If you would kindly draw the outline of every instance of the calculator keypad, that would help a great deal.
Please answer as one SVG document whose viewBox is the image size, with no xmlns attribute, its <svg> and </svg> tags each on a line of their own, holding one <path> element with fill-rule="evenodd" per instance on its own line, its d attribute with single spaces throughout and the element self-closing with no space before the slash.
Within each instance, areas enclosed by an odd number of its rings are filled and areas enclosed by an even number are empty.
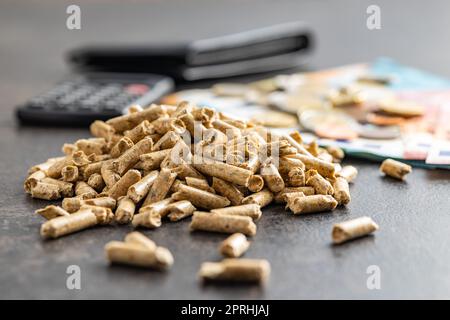
<svg viewBox="0 0 450 320">
<path fill-rule="evenodd" d="M 77 75 L 72 78 L 58 84 L 46 92 L 33 98 L 17 109 L 17 116 L 23 122 L 37 124 L 44 124 L 85 126 L 98 119 L 105 120 L 123 113 L 126 108 L 133 104 L 139 104 L 144 107 L 157 100 L 173 89 L 173 81 L 165 76 L 145 74 L 93 73 L 83 75 Z"/>
</svg>

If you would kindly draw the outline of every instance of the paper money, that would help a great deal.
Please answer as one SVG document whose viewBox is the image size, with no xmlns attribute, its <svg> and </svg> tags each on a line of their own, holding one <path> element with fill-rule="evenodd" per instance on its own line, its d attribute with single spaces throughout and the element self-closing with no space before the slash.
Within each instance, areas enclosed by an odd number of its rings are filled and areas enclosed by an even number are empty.
<svg viewBox="0 0 450 320">
<path fill-rule="evenodd" d="M 437 167 L 450 169 L 450 106 L 450 80 L 406 66 L 401 65 L 390 59 L 382 58 L 372 63 L 357 64 L 313 72 L 281 75 L 247 84 L 235 83 L 220 83 L 208 89 L 182 91 L 169 96 L 163 102 L 174 104 L 185 99 L 202 106 L 207 106 L 243 120 L 253 120 L 267 126 L 278 127 L 270 130 L 281 132 L 299 128 L 305 141 L 316 139 L 321 146 L 337 145 L 344 149 L 348 155 L 378 160 L 389 158 L 404 160 L 413 165 L 432 168 Z M 273 107 L 288 113 L 284 115 L 280 113 L 275 117 L 267 116 Z M 298 114 L 300 129 L 289 114 Z"/>
</svg>

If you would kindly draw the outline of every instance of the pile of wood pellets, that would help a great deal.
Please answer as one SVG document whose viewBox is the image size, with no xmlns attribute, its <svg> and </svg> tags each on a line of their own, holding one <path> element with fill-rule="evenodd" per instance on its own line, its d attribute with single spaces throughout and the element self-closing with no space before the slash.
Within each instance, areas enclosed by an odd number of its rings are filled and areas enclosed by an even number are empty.
<svg viewBox="0 0 450 320">
<path fill-rule="evenodd" d="M 314 142 L 305 144 L 299 132 L 283 135 L 277 135 L 254 123 L 233 119 L 210 108 L 200 108 L 185 101 L 175 106 L 153 104 L 145 110 L 138 106 L 131 106 L 127 114 L 105 121 L 95 121 L 90 127 L 92 138 L 80 140 L 62 147 L 64 156 L 50 159 L 31 168 L 24 184 L 24 190 L 34 198 L 50 200 L 63 199 L 61 206 L 50 205 L 35 212 L 48 220 L 42 224 L 40 232 L 43 238 L 56 238 L 89 228 L 107 224 L 132 224 L 135 228 L 160 228 L 163 224 L 191 218 L 190 230 L 232 234 L 221 243 L 219 250 L 226 258 L 219 262 L 206 262 L 201 265 L 199 276 L 203 280 L 264 282 L 270 272 L 270 263 L 263 259 L 248 259 L 240 258 L 251 245 L 247 238 L 256 235 L 257 229 L 256 222 L 261 218 L 261 209 L 273 202 L 283 204 L 295 215 L 328 211 L 350 202 L 349 184 L 357 177 L 356 167 L 339 165 L 345 153 L 339 148 L 321 148 Z M 112 241 L 105 245 L 106 255 L 111 262 L 165 270 L 173 266 L 174 259 L 168 248 L 160 247 L 140 232 L 131 232 L 123 241 Z M 332 229 L 332 241 L 337 244 L 372 233 L 379 228 L 369 216 L 356 219 L 335 224 Z M 393 160 L 386 160 L 380 170 L 400 180 L 411 171 L 411 167 Z"/>
</svg>

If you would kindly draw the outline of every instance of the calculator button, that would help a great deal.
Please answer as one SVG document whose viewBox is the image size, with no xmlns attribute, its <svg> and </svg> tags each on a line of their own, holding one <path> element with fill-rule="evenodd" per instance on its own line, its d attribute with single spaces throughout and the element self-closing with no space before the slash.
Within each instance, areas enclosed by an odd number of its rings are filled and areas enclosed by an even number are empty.
<svg viewBox="0 0 450 320">
<path fill-rule="evenodd" d="M 114 111 L 121 110 L 122 108 L 122 106 L 118 105 L 116 101 L 109 101 L 104 104 L 103 103 L 102 109 L 108 111 Z"/>
<path fill-rule="evenodd" d="M 66 102 L 62 103 L 60 102 L 61 103 L 52 104 L 49 106 L 53 109 L 58 110 L 66 110 L 71 108 L 72 107 L 72 103 L 70 102 Z"/>
<path fill-rule="evenodd" d="M 147 85 L 143 84 L 131 84 L 125 87 L 125 91 L 130 94 L 133 94 L 142 95 L 149 91 L 150 89 L 151 88 Z"/>
<path fill-rule="evenodd" d="M 38 104 L 35 103 L 27 105 L 28 108 L 35 110 L 39 110 L 44 109 L 44 105 L 42 104 Z"/>
<path fill-rule="evenodd" d="M 78 104 L 77 107 L 78 110 L 86 111 L 90 111 L 94 109 L 94 106 L 92 106 L 88 104 Z"/>
</svg>

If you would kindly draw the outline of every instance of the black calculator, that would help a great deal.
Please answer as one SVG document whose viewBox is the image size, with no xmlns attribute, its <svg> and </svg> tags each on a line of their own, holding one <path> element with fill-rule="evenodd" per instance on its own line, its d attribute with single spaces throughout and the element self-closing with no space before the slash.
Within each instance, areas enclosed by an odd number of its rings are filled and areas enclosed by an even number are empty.
<svg viewBox="0 0 450 320">
<path fill-rule="evenodd" d="M 86 73 L 72 76 L 59 83 L 51 89 L 31 99 L 16 109 L 17 118 L 23 123 L 37 125 L 87 126 L 95 120 L 105 120 L 125 113 L 128 107 L 135 104 L 145 107 L 152 103 L 157 101 L 163 96 L 173 90 L 174 84 L 172 79 L 163 75 L 147 74 L 105 73 Z"/>
</svg>

